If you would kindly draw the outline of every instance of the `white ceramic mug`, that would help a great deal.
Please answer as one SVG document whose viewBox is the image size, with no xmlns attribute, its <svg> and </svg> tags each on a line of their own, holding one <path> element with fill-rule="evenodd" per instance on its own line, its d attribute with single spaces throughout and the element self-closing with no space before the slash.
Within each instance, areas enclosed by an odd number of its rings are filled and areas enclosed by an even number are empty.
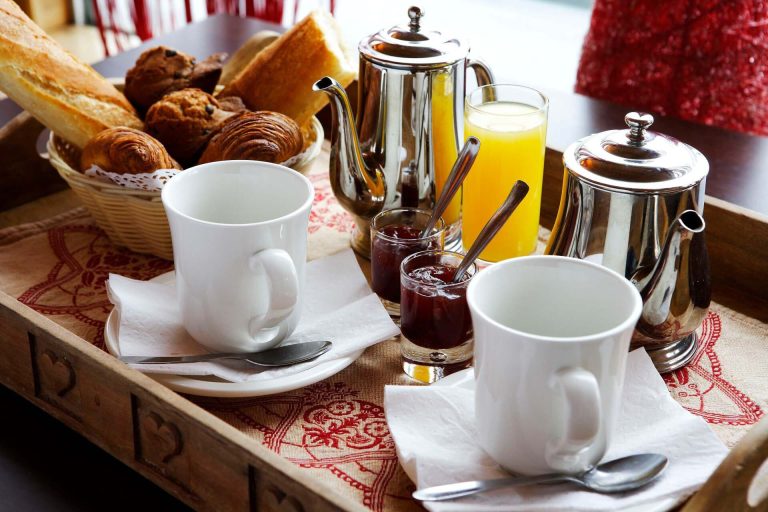
<svg viewBox="0 0 768 512">
<path fill-rule="evenodd" d="M 501 466 L 514 473 L 537 474 L 552 472 L 578 473 L 588 469 L 600 461 L 607 449 L 618 412 L 630 340 L 642 308 L 642 301 L 636 288 L 618 273 L 593 263 L 559 256 L 531 256 L 502 261 L 478 273 L 469 285 L 467 298 L 473 321 L 475 341 L 476 416 L 480 446 Z"/>
<path fill-rule="evenodd" d="M 175 264 L 177 293 L 184 327 L 195 340 L 214 351 L 251 352 L 275 347 L 294 330 L 299 320 L 307 246 L 308 219 L 314 193 L 312 184 L 306 177 L 284 166 L 256 161 L 222 161 L 189 168 L 172 178 L 162 189 L 162 200 L 170 223 Z"/>
</svg>

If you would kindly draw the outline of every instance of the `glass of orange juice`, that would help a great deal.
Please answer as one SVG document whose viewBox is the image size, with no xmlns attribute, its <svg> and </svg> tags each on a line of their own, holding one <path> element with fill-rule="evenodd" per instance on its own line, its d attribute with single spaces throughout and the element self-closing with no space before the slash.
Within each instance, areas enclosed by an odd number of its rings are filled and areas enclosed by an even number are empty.
<svg viewBox="0 0 768 512">
<path fill-rule="evenodd" d="M 464 249 L 469 249 L 485 224 L 502 203 L 517 180 L 524 180 L 530 187 L 528 195 L 479 257 L 486 262 L 495 262 L 532 253 L 536 247 L 540 213 L 548 108 L 548 98 L 534 89 L 518 85 L 492 84 L 477 88 L 467 96 L 465 107 L 464 137 L 475 136 L 481 141 L 479 154 L 463 185 L 462 224 L 462 237 Z"/>
</svg>

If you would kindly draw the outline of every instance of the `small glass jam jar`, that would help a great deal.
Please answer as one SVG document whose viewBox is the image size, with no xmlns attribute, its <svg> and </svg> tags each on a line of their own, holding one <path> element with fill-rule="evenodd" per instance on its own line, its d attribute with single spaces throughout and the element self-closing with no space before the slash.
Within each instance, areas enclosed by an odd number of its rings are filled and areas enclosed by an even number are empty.
<svg viewBox="0 0 768 512">
<path fill-rule="evenodd" d="M 403 260 L 400 271 L 401 297 L 401 330 L 403 335 L 401 349 L 404 373 L 417 380 L 430 383 L 469 366 L 471 362 L 473 349 L 473 329 L 466 297 L 467 287 L 478 269 L 473 263 L 459 282 L 453 284 L 452 280 L 464 256 L 455 252 L 436 250 L 429 250 L 414 254 Z"/>
<path fill-rule="evenodd" d="M 403 260 L 414 253 L 431 249 L 440 249 L 444 248 L 445 226 L 444 221 L 440 219 L 431 233 L 421 238 L 421 233 L 427 225 L 431 215 L 430 211 L 414 208 L 398 208 L 384 211 L 375 216 L 371 223 L 371 267 L 372 289 L 381 299 L 390 315 L 395 317 L 400 316 L 400 267 Z"/>
</svg>

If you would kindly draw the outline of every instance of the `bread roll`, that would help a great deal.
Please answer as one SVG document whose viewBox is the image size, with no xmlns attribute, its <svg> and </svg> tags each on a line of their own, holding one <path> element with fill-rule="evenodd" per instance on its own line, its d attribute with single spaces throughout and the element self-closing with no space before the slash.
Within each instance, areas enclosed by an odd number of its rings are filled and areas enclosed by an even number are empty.
<svg viewBox="0 0 768 512">
<path fill-rule="evenodd" d="M 238 75 L 250 62 L 256 55 L 274 41 L 279 38 L 280 34 L 273 31 L 266 30 L 258 32 L 250 37 L 246 42 L 242 44 L 232 56 L 225 62 L 219 82 L 220 85 L 226 85 Z"/>
<path fill-rule="evenodd" d="M 231 117 L 222 123 L 213 135 L 200 159 L 200 163 L 227 160 L 256 160 L 274 163 L 282 163 L 300 152 L 303 145 L 301 131 L 296 123 L 291 119 L 279 113 L 266 111 L 253 112 L 245 111 Z"/>
<path fill-rule="evenodd" d="M 97 133 L 112 126 L 126 126 L 140 129 L 143 125 L 131 105 L 117 89 L 90 67 L 84 64 L 65 50 L 29 19 L 12 0 L 0 0 L 0 89 L 42 123 L 64 139 L 81 148 Z"/>
<path fill-rule="evenodd" d="M 199 89 L 190 88 L 177 91 L 168 94 L 150 107 L 145 118 L 147 132 L 161 142 L 172 156 L 178 161 L 187 166 L 194 164 L 218 125 L 234 113 L 223 110 L 217 100 L 209 94 Z"/>
<path fill-rule="evenodd" d="M 85 171 L 95 165 L 105 171 L 123 174 L 131 174 L 150 173 L 159 169 L 181 169 L 179 165 L 167 152 L 161 143 L 149 135 L 141 131 L 124 127 L 117 127 L 102 131 L 89 141 L 83 149 L 81 157 L 81 171 Z"/>
<path fill-rule="evenodd" d="M 226 86 L 220 96 L 240 96 L 250 110 L 268 110 L 282 113 L 294 119 L 299 125 L 303 125 L 327 103 L 327 95 L 314 93 L 312 87 L 315 81 L 327 75 L 333 77 L 345 87 L 353 81 L 356 75 L 356 68 L 341 37 L 337 23 L 328 12 L 314 11 L 254 57 L 245 69 Z"/>
</svg>

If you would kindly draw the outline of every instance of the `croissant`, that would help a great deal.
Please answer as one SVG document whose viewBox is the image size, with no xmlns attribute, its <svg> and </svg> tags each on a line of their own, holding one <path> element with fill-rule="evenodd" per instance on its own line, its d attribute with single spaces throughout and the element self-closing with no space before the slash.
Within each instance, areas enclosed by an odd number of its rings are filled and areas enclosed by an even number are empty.
<svg viewBox="0 0 768 512">
<path fill-rule="evenodd" d="M 200 163 L 224 160 L 257 160 L 275 163 L 280 163 L 285 161 L 299 153 L 303 146 L 303 140 L 300 128 L 291 118 L 279 113 L 267 111 L 250 112 L 244 111 L 229 118 L 219 126 L 213 135 L 201 158 Z"/>
<path fill-rule="evenodd" d="M 115 127 L 100 132 L 88 141 L 82 151 L 80 165 L 83 172 L 94 165 L 106 171 L 124 174 L 150 173 L 158 169 L 182 169 L 179 165 L 167 152 L 160 142 L 149 135 L 136 129 L 124 127 Z"/>
<path fill-rule="evenodd" d="M 200 62 L 191 56 L 173 49 L 162 46 L 158 46 L 143 52 L 134 65 L 126 74 L 124 93 L 127 98 L 140 112 L 144 112 L 154 103 L 170 92 L 187 88 L 198 88 L 208 93 L 212 93 L 221 74 L 226 53 L 217 53 Z"/>
<path fill-rule="evenodd" d="M 225 111 L 217 100 L 209 94 L 199 89 L 182 89 L 168 94 L 149 108 L 145 120 L 147 133 L 158 139 L 175 159 L 185 165 L 193 164 L 202 151 L 217 126 L 235 113 Z"/>
</svg>

